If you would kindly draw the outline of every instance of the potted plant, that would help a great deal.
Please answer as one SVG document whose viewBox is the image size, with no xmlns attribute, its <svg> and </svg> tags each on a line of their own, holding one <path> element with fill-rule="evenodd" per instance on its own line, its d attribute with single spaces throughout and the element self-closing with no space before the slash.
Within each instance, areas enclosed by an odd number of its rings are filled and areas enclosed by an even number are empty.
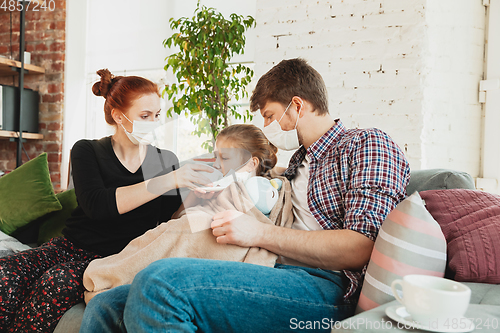
<svg viewBox="0 0 500 333">
<path fill-rule="evenodd" d="M 185 111 L 190 120 L 197 126 L 193 133 L 199 136 L 206 134 L 211 138 L 201 145 L 212 153 L 214 139 L 221 129 L 229 125 L 229 116 L 246 121 L 252 119 L 251 113 L 247 110 L 243 115 L 238 112 L 238 105 L 230 102 L 234 100 L 238 101 L 248 96 L 246 88 L 253 76 L 253 70 L 243 64 L 232 64 L 231 60 L 234 55 L 243 53 L 245 42 L 245 31 L 254 26 L 256 21 L 250 16 L 244 17 L 233 13 L 228 20 L 214 9 L 203 6 L 198 2 L 193 18 L 170 19 L 170 28 L 176 32 L 163 42 L 164 47 L 176 46 L 180 50 L 166 58 L 165 70 L 172 69 L 177 79 L 177 83 L 166 85 L 163 92 L 174 105 L 167 110 L 167 117 L 172 117 L 172 112 L 180 114 Z"/>
</svg>

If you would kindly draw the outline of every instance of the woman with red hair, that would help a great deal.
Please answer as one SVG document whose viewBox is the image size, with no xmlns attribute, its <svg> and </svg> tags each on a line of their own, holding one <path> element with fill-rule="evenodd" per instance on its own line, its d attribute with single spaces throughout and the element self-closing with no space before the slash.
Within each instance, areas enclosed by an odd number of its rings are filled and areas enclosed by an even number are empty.
<svg viewBox="0 0 500 333">
<path fill-rule="evenodd" d="M 97 140 L 80 140 L 74 146 L 71 154 L 72 172 L 78 206 L 67 221 L 62 237 L 54 238 L 39 247 L 0 259 L 0 332 L 52 332 L 65 311 L 83 300 L 83 272 L 91 260 L 120 252 L 129 242 L 163 221 L 168 221 L 181 205 L 180 187 L 194 188 L 196 184 L 208 184 L 210 180 L 196 171 L 212 172 L 210 168 L 202 165 L 188 165 L 178 168 L 178 160 L 174 153 L 150 146 L 148 134 L 159 125 L 160 95 L 156 84 L 144 78 L 135 76 L 113 76 L 106 68 L 96 72 L 102 78 L 92 86 L 93 94 L 106 98 L 104 109 L 106 122 L 116 128 L 114 135 Z"/>
</svg>

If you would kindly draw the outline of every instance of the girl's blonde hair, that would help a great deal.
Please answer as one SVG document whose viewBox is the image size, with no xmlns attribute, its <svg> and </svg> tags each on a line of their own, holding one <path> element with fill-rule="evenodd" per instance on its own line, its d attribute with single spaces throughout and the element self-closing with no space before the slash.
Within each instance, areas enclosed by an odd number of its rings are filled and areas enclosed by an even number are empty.
<svg viewBox="0 0 500 333">
<path fill-rule="evenodd" d="M 259 164 L 256 170 L 256 176 L 269 176 L 269 172 L 277 164 L 277 148 L 269 142 L 262 131 L 256 126 L 252 124 L 236 124 L 227 127 L 218 134 L 217 139 L 221 138 L 222 139 L 229 140 L 235 148 L 241 148 L 251 153 L 252 157 L 257 157 L 259 161 Z"/>
</svg>

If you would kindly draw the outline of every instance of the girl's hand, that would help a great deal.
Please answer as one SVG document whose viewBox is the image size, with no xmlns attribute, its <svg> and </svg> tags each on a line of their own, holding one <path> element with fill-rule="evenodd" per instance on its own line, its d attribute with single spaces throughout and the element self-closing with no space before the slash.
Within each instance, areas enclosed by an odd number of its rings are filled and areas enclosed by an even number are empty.
<svg viewBox="0 0 500 333">
<path fill-rule="evenodd" d="M 205 165 L 201 164 L 187 164 L 177 170 L 173 171 L 175 182 L 175 187 L 178 188 L 185 187 L 190 189 L 194 189 L 201 185 L 204 186 L 211 186 L 212 184 L 210 180 L 205 176 L 198 171 L 213 173 L 213 169 Z"/>
<path fill-rule="evenodd" d="M 232 210 L 222 212 L 218 213 L 213 216 L 213 220 L 211 227 L 213 231 L 213 235 L 217 237 L 217 242 L 224 244 L 232 244 L 244 247 L 258 246 L 261 235 L 263 236 L 264 228 L 268 226 L 247 215 L 238 211 Z"/>
</svg>

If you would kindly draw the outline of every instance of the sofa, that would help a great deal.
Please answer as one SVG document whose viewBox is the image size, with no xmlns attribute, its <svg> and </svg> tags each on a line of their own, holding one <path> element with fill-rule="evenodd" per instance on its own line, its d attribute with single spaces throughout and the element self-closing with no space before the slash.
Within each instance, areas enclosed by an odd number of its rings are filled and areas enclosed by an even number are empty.
<svg viewBox="0 0 500 333">
<path fill-rule="evenodd" d="M 475 190 L 474 182 L 471 176 L 464 172 L 458 172 L 444 169 L 412 170 L 410 182 L 407 188 L 407 193 L 410 194 L 417 192 L 433 190 L 458 189 L 466 189 Z M 471 306 L 476 311 L 483 313 L 484 321 L 488 318 L 500 321 L 500 285 L 483 283 L 465 283 L 472 289 Z M 64 315 L 56 328 L 56 333 L 69 332 L 77 332 L 84 310 L 84 304 L 78 304 L 72 308 Z M 384 311 L 386 307 L 395 303 L 391 302 L 347 319 L 344 323 L 350 324 L 349 320 L 358 320 L 373 321 L 381 319 L 390 320 L 385 315 Z M 368 332 L 373 330 L 365 330 L 358 328 L 353 329 L 348 324 L 345 328 L 341 328 L 340 331 L 349 332 L 356 332 L 363 331 Z M 487 332 L 484 326 L 481 332 Z M 372 331 L 381 332 L 379 328 Z"/>
<path fill-rule="evenodd" d="M 431 170 L 422 170 L 412 171 L 410 183 L 407 189 L 408 194 L 424 191 L 433 190 L 460 189 L 467 189 L 471 190 L 475 189 L 472 177 L 466 173 L 442 169 L 433 169 Z M 476 312 L 481 312 L 492 319 L 500 320 L 500 286 L 496 284 L 480 283 L 467 283 L 472 290 L 471 307 L 474 307 Z M 78 332 L 85 307 L 83 302 L 74 306 L 63 315 L 54 332 L 59 333 L 67 333 Z M 393 303 L 392 302 L 358 314 L 345 320 L 346 324 L 350 320 L 381 320 L 379 319 L 389 320 L 384 313 L 384 308 Z M 48 227 L 53 228 L 47 232 L 45 229 L 45 236 L 60 232 L 60 220 L 57 226 L 53 223 Z M 347 325 L 347 328 L 341 328 L 340 331 L 353 332 L 363 331 L 363 329 L 353 329 Z M 67 199 L 69 203 L 64 204 L 67 211 L 74 203 L 74 199 Z M 0 195 L 0 206 L 5 198 Z M 40 224 L 33 229 L 40 230 Z M 0 177 L 0 193 L 2 185 Z M 53 212 L 46 215 L 53 215 L 56 213 Z M 68 193 L 64 196 L 71 198 Z M 21 181 L 25 180 L 26 176 L 23 177 Z M 21 243 L 19 250 L 23 248 Z M 60 199 L 62 194 L 58 194 Z M 375 331 L 379 332 L 381 330 L 377 329 Z M 31 244 L 33 247 L 37 244 Z M 496 262 L 500 261 L 499 257 Z M 364 331 L 369 332 L 369 329 Z"/>
<path fill-rule="evenodd" d="M 465 315 L 474 325 L 473 332 L 500 332 L 500 294 L 499 275 L 500 258 L 498 248 L 500 236 L 500 197 L 492 197 L 497 201 L 492 204 L 484 204 L 482 210 L 474 211 L 469 210 L 462 218 L 455 221 L 449 220 L 449 224 L 444 223 L 443 217 L 446 213 L 442 212 L 445 198 L 441 206 L 429 201 L 428 197 L 435 197 L 439 195 L 444 198 L 453 193 L 458 195 L 450 197 L 474 197 L 472 201 L 490 197 L 487 193 L 479 191 L 470 191 L 475 189 L 473 179 L 466 173 L 440 169 L 416 171 L 411 172 L 411 180 L 407 190 L 408 196 L 417 191 L 425 202 L 426 206 L 436 219 L 440 221 L 440 225 L 444 233 L 448 236 L 446 240 L 448 253 L 445 276 L 463 283 L 471 289 L 471 297 L 470 304 Z M 386 309 L 390 307 L 394 308 L 402 306 L 398 301 L 393 300 L 360 313 L 358 305 L 357 314 L 338 323 L 332 327 L 332 332 L 384 332 L 399 331 L 424 332 L 410 325 L 406 327 L 391 319 L 386 314 Z M 481 244 L 487 238 L 479 239 L 486 232 L 497 240 L 495 246 L 485 246 L 491 253 L 488 263 L 472 260 L 472 266 L 468 266 L 463 261 L 463 257 L 457 261 L 457 255 L 453 256 L 452 252 L 456 250 L 457 239 L 450 240 L 446 229 L 455 222 L 466 221 L 471 222 L 474 218 L 474 214 L 482 219 L 494 220 L 495 227 L 487 231 L 486 230 L 487 223 L 482 223 L 479 228 L 471 226 L 472 233 L 476 239 L 468 238 L 464 244 L 469 247 L 467 255 L 472 258 L 477 255 L 485 255 L 474 248 L 473 240 Z M 459 201 L 447 210 L 458 216 L 460 211 L 468 202 Z M 485 272 L 480 272 L 481 265 L 487 268 L 490 272 L 496 270 L 496 278 L 485 276 Z M 463 282 L 477 280 L 475 279 L 491 280 L 496 279 L 495 283 Z M 463 231 L 455 230 L 455 234 L 466 234 L 470 231 L 462 224 Z M 472 267 L 475 272 L 460 271 L 460 267 Z M 455 326 L 456 331 L 460 331 L 460 326 Z M 370 271 L 371 260 L 367 271 Z M 366 278 L 362 293 L 366 285 Z M 469 206 L 475 206 L 472 202 Z M 496 246 L 497 251 L 492 250 Z M 450 331 L 454 331 L 450 325 Z"/>
</svg>

